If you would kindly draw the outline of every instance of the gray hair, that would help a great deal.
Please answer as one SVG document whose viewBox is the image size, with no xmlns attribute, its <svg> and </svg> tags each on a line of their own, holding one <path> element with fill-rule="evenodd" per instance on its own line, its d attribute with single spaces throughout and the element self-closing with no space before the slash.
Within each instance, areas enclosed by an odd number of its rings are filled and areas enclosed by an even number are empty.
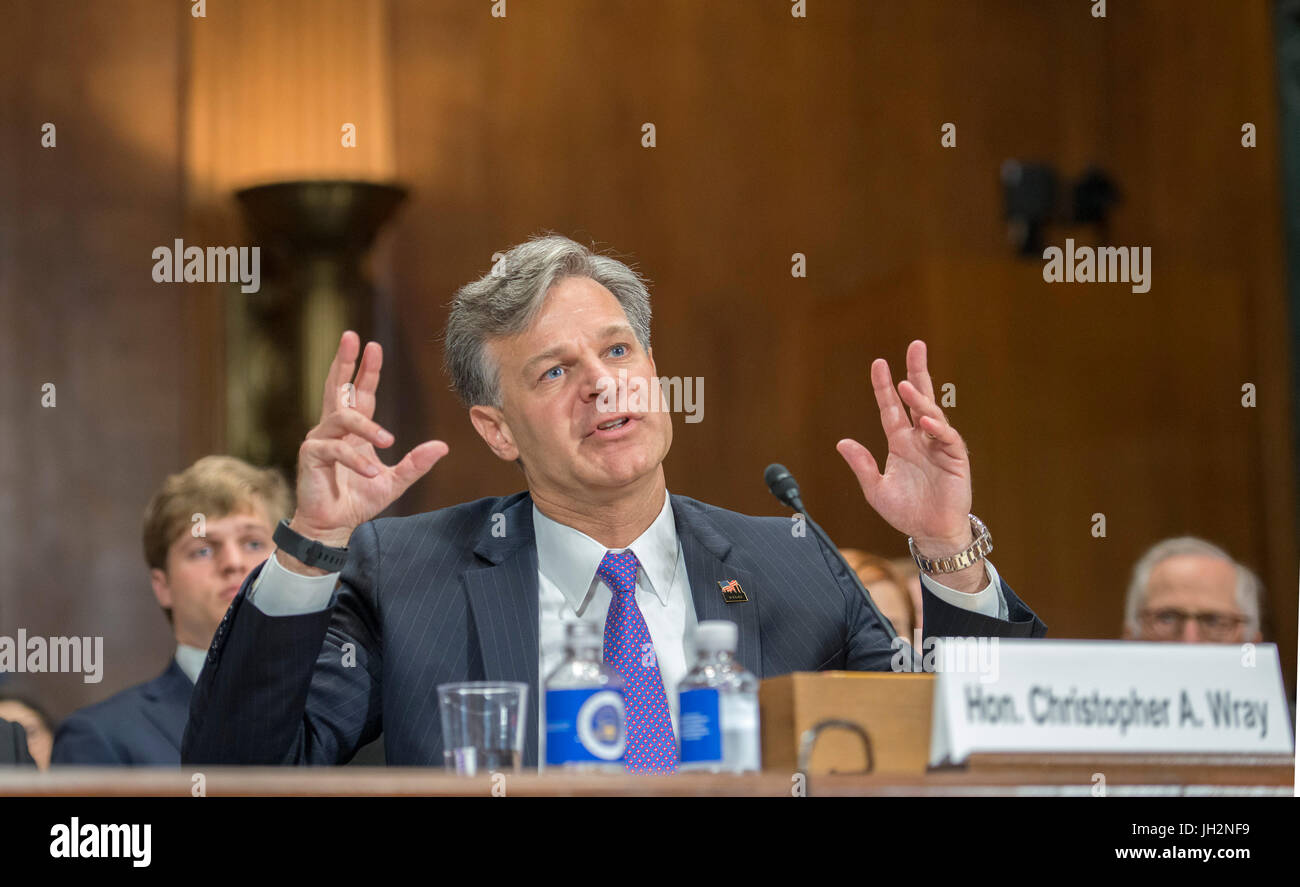
<svg viewBox="0 0 1300 887">
<path fill-rule="evenodd" d="M 1135 637 L 1140 633 L 1139 613 L 1145 602 L 1147 587 L 1151 573 L 1158 564 L 1173 557 L 1189 555 L 1210 557 L 1225 561 L 1233 566 L 1236 572 L 1236 603 L 1245 618 L 1246 635 L 1251 638 L 1259 628 L 1261 584 L 1254 572 L 1244 565 L 1236 561 L 1222 548 L 1198 537 L 1184 536 L 1160 541 L 1147 550 L 1135 564 L 1127 591 L 1125 607 L 1125 623 Z"/>
<path fill-rule="evenodd" d="M 445 337 L 445 366 L 451 378 L 452 387 L 466 407 L 478 405 L 502 406 L 498 367 L 486 350 L 487 340 L 519 334 L 528 328 L 541 308 L 550 289 L 568 277 L 586 277 L 603 286 L 618 300 L 639 343 L 648 351 L 650 346 L 651 307 L 647 284 L 639 274 L 621 261 L 602 255 L 564 236 L 544 235 L 519 244 L 498 258 L 489 274 L 460 288 L 452 302 Z"/>
</svg>

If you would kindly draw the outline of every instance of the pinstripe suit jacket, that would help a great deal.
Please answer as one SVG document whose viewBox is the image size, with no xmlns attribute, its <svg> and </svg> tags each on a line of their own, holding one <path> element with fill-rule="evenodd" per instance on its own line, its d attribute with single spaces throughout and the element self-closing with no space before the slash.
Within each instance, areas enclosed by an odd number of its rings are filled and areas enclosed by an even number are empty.
<svg viewBox="0 0 1300 887">
<path fill-rule="evenodd" d="M 521 680 L 530 686 L 524 765 L 537 765 L 539 666 L 538 571 L 530 495 L 518 492 L 403 518 L 378 519 L 359 526 L 350 539 L 348 559 L 326 611 L 298 616 L 268 617 L 245 600 L 260 567 L 248 576 L 216 633 L 193 696 L 182 751 L 184 764 L 343 764 L 382 731 L 388 764 L 443 766 L 442 734 L 436 688 L 441 683 L 470 680 Z M 698 619 L 729 619 L 739 625 L 738 659 L 760 677 L 823 669 L 890 670 L 892 631 L 878 619 L 836 557 L 811 535 L 793 537 L 789 518 L 753 518 L 673 494 L 672 505 Z M 951 606 L 923 591 L 926 635 L 1041 637 L 1047 627 L 1002 583 L 1010 617 L 1005 622 Z M 738 579 L 748 601 L 725 604 L 718 584 Z"/>
</svg>

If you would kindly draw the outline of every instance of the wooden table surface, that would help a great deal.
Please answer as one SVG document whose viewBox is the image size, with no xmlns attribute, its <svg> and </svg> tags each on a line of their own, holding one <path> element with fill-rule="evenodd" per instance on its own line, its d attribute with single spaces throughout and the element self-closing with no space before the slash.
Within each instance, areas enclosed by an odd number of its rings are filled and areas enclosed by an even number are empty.
<svg viewBox="0 0 1300 887">
<path fill-rule="evenodd" d="M 523 773 L 461 778 L 439 769 L 403 768 L 200 768 L 191 770 L 70 768 L 47 772 L 17 771 L 0 772 L 0 796 L 191 796 L 200 772 L 206 796 L 491 796 L 495 793 L 510 796 L 792 796 L 802 788 L 806 796 L 1090 796 L 1102 775 L 1107 795 L 1226 795 L 1291 796 L 1295 790 L 1295 764 L 1291 757 L 1111 755 L 975 755 L 962 767 L 911 774 L 887 773 L 801 776 L 783 771 L 737 775 L 689 774 L 670 775 Z"/>
</svg>

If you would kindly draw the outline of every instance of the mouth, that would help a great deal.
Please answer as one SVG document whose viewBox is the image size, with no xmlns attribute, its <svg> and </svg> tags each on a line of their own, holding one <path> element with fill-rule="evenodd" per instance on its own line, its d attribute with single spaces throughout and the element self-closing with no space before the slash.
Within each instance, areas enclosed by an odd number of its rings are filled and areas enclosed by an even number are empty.
<svg viewBox="0 0 1300 887">
<path fill-rule="evenodd" d="M 240 585 L 233 585 L 222 590 L 221 595 L 222 598 L 227 601 L 233 600 L 239 591 Z"/>
<path fill-rule="evenodd" d="M 639 417 L 628 415 L 620 415 L 603 421 L 594 426 L 586 436 L 604 440 L 617 438 L 627 434 L 633 424 Z"/>
</svg>

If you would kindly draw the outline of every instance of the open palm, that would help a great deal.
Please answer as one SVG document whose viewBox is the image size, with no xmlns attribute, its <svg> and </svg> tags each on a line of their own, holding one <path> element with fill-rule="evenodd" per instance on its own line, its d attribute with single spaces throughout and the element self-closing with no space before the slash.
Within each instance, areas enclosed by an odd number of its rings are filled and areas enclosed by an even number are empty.
<svg viewBox="0 0 1300 887">
<path fill-rule="evenodd" d="M 321 420 L 307 435 L 299 451 L 297 486 L 297 506 L 293 521 L 296 531 L 329 544 L 343 545 L 355 527 L 373 518 L 396 499 L 449 451 L 442 441 L 427 441 L 409 451 L 399 463 L 389 467 L 379 460 L 376 449 L 393 445 L 393 435 L 373 420 L 382 358 L 382 347 L 373 341 L 366 346 L 355 381 L 351 381 L 361 343 L 356 332 L 344 332 L 324 386 Z"/>
<path fill-rule="evenodd" d="M 935 399 L 933 386 L 927 367 L 926 343 L 919 340 L 910 343 L 907 353 L 907 377 L 895 390 L 887 361 L 877 358 L 871 365 L 871 379 L 889 449 L 882 474 L 869 450 L 856 440 L 842 439 L 836 446 L 856 476 L 868 504 L 899 532 L 914 537 L 924 550 L 923 540 L 935 545 L 960 548 L 970 536 L 968 515 L 971 505 L 971 475 L 966 447 L 959 434 L 949 425 Z"/>
</svg>

